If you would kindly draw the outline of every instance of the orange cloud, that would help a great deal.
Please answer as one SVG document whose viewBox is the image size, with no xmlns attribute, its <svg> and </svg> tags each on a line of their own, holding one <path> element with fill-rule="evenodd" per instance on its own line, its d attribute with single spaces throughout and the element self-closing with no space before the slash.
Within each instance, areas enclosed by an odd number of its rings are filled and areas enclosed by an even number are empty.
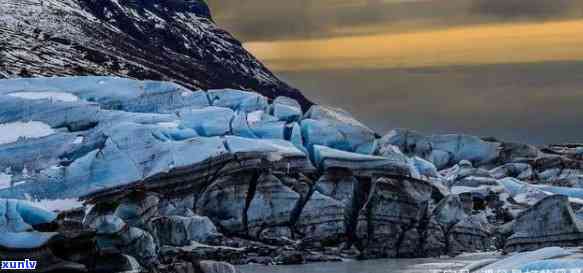
<svg viewBox="0 0 583 273">
<path fill-rule="evenodd" d="M 519 63 L 571 60 L 583 60 L 583 20 L 554 22 L 511 24 L 494 24 L 471 26 L 411 33 L 370 35 L 311 40 L 263 42 L 252 42 L 244 45 L 274 70 L 285 71 L 320 69 L 365 68 L 397 68 L 484 64 Z"/>
</svg>

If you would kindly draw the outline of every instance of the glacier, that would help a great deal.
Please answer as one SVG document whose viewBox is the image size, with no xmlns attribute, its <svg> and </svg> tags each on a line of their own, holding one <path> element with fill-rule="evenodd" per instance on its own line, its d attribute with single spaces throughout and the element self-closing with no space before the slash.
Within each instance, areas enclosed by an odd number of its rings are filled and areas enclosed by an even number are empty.
<svg viewBox="0 0 583 273">
<path fill-rule="evenodd" d="M 354 258 L 454 256 L 464 252 L 498 250 L 511 251 L 530 251 L 545 246 L 569 247 L 583 242 L 576 212 L 583 206 L 582 159 L 578 147 L 551 146 L 542 148 L 465 135 L 426 135 L 413 131 L 398 129 L 381 136 L 341 109 L 317 105 L 305 112 L 297 101 L 283 96 L 272 100 L 259 94 L 236 89 L 191 90 L 170 82 L 142 81 L 121 78 L 90 76 L 0 80 L 0 197 L 0 214 L 11 221 L 0 221 L 0 230 L 15 234 L 11 240 L 2 237 L 5 248 L 31 252 L 61 247 L 64 242 L 94 243 L 100 252 L 116 251 L 126 255 L 115 258 L 132 269 L 133 259 L 142 266 L 157 266 L 167 253 L 184 252 L 244 264 L 239 243 L 269 256 L 266 260 L 284 263 L 298 255 L 320 261 L 337 259 L 343 255 Z M 314 252 L 333 249 L 346 253 L 314 257 Z M 272 252 L 277 245 L 288 249 L 283 253 Z M 86 229 L 96 232 L 87 238 L 82 236 Z"/>
</svg>

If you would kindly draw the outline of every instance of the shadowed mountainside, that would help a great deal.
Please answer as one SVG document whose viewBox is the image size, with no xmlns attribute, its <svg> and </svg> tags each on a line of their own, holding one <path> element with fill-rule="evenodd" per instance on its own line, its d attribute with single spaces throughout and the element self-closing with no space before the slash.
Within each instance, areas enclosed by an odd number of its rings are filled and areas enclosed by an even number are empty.
<svg viewBox="0 0 583 273">
<path fill-rule="evenodd" d="M 241 43 L 225 31 L 216 26 L 211 17 L 209 8 L 204 1 L 118 0 L 7 0 L 0 3 L 0 50 L 0 78 L 40 76 L 87 75 L 109 75 L 145 79 L 173 81 L 193 89 L 235 88 L 255 91 L 271 98 L 283 95 L 297 99 L 305 107 L 311 104 L 299 91 L 281 81 L 254 57 L 242 47 Z"/>
</svg>

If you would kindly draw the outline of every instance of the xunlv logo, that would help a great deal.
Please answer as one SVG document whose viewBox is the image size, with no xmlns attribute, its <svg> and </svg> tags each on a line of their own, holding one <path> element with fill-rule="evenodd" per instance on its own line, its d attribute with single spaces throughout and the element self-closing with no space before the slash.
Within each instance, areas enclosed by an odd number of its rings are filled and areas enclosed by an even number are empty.
<svg viewBox="0 0 583 273">
<path fill-rule="evenodd" d="M 1 263 L 0 270 L 32 270 L 36 269 L 37 263 L 37 261 L 32 261 L 28 259 L 27 259 L 23 261 L 2 261 Z"/>
</svg>

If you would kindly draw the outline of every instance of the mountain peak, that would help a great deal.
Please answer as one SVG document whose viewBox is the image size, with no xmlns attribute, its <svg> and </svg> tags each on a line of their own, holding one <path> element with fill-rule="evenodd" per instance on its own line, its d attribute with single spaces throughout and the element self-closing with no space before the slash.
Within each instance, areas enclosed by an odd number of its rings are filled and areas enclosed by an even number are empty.
<svg viewBox="0 0 583 273">
<path fill-rule="evenodd" d="M 117 76 L 130 78 L 172 81 L 193 89 L 235 88 L 254 91 L 271 98 L 282 95 L 296 99 L 305 107 L 311 104 L 298 90 L 281 81 L 260 62 L 242 47 L 240 42 L 213 22 L 208 6 L 201 0 L 5 0 L 0 3 L 0 31 L 4 33 L 0 39 L 0 78 L 43 76 L 92 75 Z"/>
</svg>

